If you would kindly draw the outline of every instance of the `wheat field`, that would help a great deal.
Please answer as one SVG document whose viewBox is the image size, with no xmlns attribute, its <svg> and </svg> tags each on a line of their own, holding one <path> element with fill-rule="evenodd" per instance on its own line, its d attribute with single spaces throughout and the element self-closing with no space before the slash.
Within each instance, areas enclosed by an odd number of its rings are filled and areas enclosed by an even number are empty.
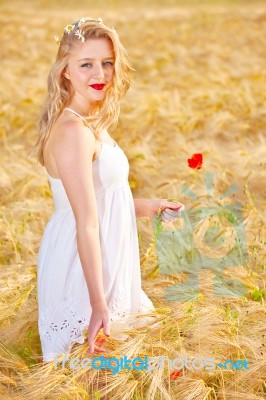
<svg viewBox="0 0 266 400">
<path fill-rule="evenodd" d="M 263 400 L 266 395 L 265 235 L 266 199 L 266 3 L 262 1 L 185 1 L 172 0 L 101 1 L 20 1 L 0 1 L 1 23 L 1 47 L 0 160 L 1 237 L 0 314 L 0 399 L 9 400 L 113 399 L 118 400 L 136 399 L 227 400 Z M 130 185 L 135 198 L 177 198 L 190 214 L 196 207 L 223 206 L 238 203 L 242 209 L 241 220 L 246 242 L 247 257 L 244 261 L 238 251 L 234 265 L 226 265 L 225 276 L 242 284 L 246 291 L 241 295 L 235 295 L 235 285 L 227 286 L 226 296 L 218 295 L 220 287 L 213 268 L 200 268 L 192 262 L 191 276 L 197 277 L 197 285 L 191 292 L 182 286 L 190 274 L 181 270 L 171 274 L 163 274 L 156 242 L 163 233 L 146 218 L 137 219 L 141 259 L 142 286 L 156 307 L 156 324 L 143 326 L 127 331 L 127 340 L 111 334 L 106 343 L 107 357 L 118 357 L 127 354 L 132 357 L 149 356 L 214 358 L 216 363 L 228 360 L 248 360 L 249 369 L 217 368 L 211 371 L 183 369 L 175 375 L 166 367 L 151 372 L 125 369 L 113 376 L 109 370 L 88 370 L 54 369 L 52 363 L 42 364 L 37 322 L 38 318 L 36 280 L 37 254 L 42 234 L 53 211 L 53 202 L 46 171 L 27 155 L 37 139 L 37 119 L 46 91 L 46 80 L 57 51 L 54 35 L 61 35 L 64 27 L 82 16 L 101 17 L 106 24 L 115 27 L 135 69 L 133 84 L 122 103 L 119 123 L 111 134 L 125 152 L 130 164 Z M 159 225 L 160 230 L 180 232 L 175 247 L 187 256 L 181 237 L 184 222 L 182 218 L 166 226 Z M 193 233 L 198 253 L 204 253 L 205 232 L 203 224 Z M 195 152 L 203 155 L 202 169 L 189 168 L 187 161 Z M 73 357 L 86 357 L 88 343 L 72 348 Z M 174 300 L 170 301 L 164 293 L 171 286 Z M 206 183 L 211 175 L 212 181 L 211 189 Z"/>
</svg>

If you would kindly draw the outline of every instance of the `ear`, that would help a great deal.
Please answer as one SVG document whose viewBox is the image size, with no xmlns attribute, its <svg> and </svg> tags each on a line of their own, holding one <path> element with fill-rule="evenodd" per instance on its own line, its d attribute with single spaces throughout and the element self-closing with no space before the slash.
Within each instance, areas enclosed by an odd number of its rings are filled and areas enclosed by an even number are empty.
<svg viewBox="0 0 266 400">
<path fill-rule="evenodd" d="M 66 79 L 70 79 L 68 69 L 66 66 L 64 73 L 63 71 L 63 75 Z"/>
</svg>

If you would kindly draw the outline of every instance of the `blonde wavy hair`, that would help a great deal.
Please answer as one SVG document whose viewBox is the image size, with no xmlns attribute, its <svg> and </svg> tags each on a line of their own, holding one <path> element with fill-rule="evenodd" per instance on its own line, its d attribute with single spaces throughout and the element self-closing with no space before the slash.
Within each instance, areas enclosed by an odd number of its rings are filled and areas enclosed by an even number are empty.
<svg viewBox="0 0 266 400">
<path fill-rule="evenodd" d="M 82 23 L 81 27 L 84 39 L 106 38 L 112 41 L 115 56 L 114 69 L 114 75 L 111 86 L 109 87 L 103 100 L 94 102 L 87 114 L 86 121 L 88 121 L 88 125 L 92 130 L 97 140 L 100 139 L 100 133 L 102 129 L 114 128 L 117 124 L 120 111 L 120 101 L 125 95 L 131 84 L 132 72 L 136 70 L 132 66 L 129 57 L 114 28 L 110 28 L 98 20 L 87 19 Z M 62 74 L 73 52 L 81 45 L 81 41 L 74 32 L 78 29 L 79 20 L 72 24 L 76 27 L 70 33 L 65 31 L 60 42 L 56 60 L 49 73 L 47 82 L 48 88 L 48 92 L 41 111 L 38 122 L 39 132 L 39 136 L 37 141 L 28 155 L 37 157 L 37 161 L 44 167 L 43 149 L 52 127 L 54 123 L 62 113 L 64 108 L 69 104 L 73 96 L 73 92 L 71 88 L 71 82 Z"/>
</svg>

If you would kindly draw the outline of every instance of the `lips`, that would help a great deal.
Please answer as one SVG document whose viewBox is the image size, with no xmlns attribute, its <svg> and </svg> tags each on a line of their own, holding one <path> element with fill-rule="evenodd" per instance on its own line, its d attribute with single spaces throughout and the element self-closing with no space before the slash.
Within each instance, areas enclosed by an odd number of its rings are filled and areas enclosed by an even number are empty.
<svg viewBox="0 0 266 400">
<path fill-rule="evenodd" d="M 94 84 L 89 86 L 91 86 L 91 87 L 97 90 L 102 90 L 104 88 L 105 84 Z"/>
</svg>

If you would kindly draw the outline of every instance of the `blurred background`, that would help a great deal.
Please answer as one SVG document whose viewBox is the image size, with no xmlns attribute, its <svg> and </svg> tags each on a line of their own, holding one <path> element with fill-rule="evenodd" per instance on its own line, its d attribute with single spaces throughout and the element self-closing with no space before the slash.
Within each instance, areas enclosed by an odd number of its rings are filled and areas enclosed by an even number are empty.
<svg viewBox="0 0 266 400">
<path fill-rule="evenodd" d="M 263 399 L 266 393 L 265 374 L 265 262 L 266 137 L 265 133 L 266 121 L 266 1 L 223 0 L 193 1 L 164 0 L 106 1 L 64 0 L 0 1 L 1 21 L 0 150 L 1 251 L 0 374 L 0 399 L 132 399 L 227 399 Z M 248 262 L 243 264 L 241 260 L 228 270 L 228 276 L 240 280 L 247 290 L 244 296 L 218 297 L 213 294 L 213 271 L 209 269 L 198 271 L 199 287 L 197 298 L 187 295 L 177 301 L 166 301 L 163 289 L 186 279 L 185 273 L 177 273 L 173 276 L 160 274 L 155 244 L 156 233 L 149 218 L 138 219 L 143 287 L 158 309 L 161 323 L 151 332 L 144 328 L 131 332 L 129 340 L 123 344 L 108 338 L 108 355 L 125 354 L 134 344 L 134 354 L 164 355 L 170 358 L 186 353 L 191 357 L 215 357 L 216 361 L 243 359 L 250 361 L 250 370 L 183 371 L 178 377 L 173 377 L 166 368 L 148 376 L 140 371 L 124 371 L 115 376 L 103 370 L 85 374 L 66 371 L 54 371 L 51 366 L 42 366 L 37 324 L 36 262 L 41 237 L 53 210 L 52 196 L 45 169 L 27 156 L 37 138 L 37 119 L 46 94 L 48 74 L 57 54 L 57 46 L 53 35 L 62 36 L 65 25 L 85 16 L 96 18 L 101 17 L 106 25 L 115 27 L 136 71 L 132 85 L 122 103 L 119 123 L 111 135 L 125 152 L 130 162 L 130 185 L 135 198 L 177 198 L 189 211 L 207 199 L 206 174 L 213 173 L 212 199 L 213 203 L 234 183 L 238 186 L 226 201 L 240 203 L 248 253 Z M 203 154 L 203 167 L 197 170 L 190 168 L 187 161 L 195 153 Z M 175 230 L 182 228 L 182 218 L 162 229 Z M 190 197 L 182 190 L 188 186 L 197 197 Z M 103 398 L 101 392 L 109 387 L 109 392 Z M 77 349 L 82 355 L 86 349 Z"/>
</svg>

